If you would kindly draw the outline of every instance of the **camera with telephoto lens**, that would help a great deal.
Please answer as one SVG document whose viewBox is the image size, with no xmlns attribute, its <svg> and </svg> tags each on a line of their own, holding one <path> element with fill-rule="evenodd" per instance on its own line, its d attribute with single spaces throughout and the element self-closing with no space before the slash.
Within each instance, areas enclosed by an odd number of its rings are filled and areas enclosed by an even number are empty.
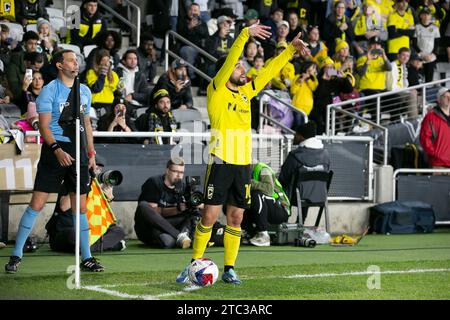
<svg viewBox="0 0 450 320">
<path fill-rule="evenodd" d="M 123 176 L 121 172 L 117 170 L 108 170 L 98 174 L 96 177 L 99 182 L 105 184 L 111 185 L 112 186 L 116 186 L 120 185 L 123 179 Z"/>
<path fill-rule="evenodd" d="M 297 246 L 313 248 L 316 246 L 316 241 L 312 239 L 303 237 L 301 238 L 296 238 L 294 241 L 294 245 Z"/>
<path fill-rule="evenodd" d="M 204 200 L 200 185 L 200 177 L 196 176 L 186 176 L 185 179 L 186 187 L 184 197 L 185 195 L 186 204 L 188 208 L 193 208 L 199 206 L 203 201 Z"/>
</svg>

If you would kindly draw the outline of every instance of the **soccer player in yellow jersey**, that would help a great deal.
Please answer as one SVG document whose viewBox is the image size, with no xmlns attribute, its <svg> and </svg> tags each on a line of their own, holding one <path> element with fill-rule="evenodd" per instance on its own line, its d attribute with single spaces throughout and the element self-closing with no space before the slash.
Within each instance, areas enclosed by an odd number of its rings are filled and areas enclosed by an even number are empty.
<svg viewBox="0 0 450 320">
<path fill-rule="evenodd" d="M 207 108 L 211 124 L 210 159 L 205 178 L 205 207 L 202 217 L 195 230 L 192 260 L 202 258 L 211 236 L 212 228 L 222 210 L 223 205 L 226 205 L 226 213 L 227 223 L 224 234 L 224 272 L 221 279 L 227 283 L 240 284 L 241 282 L 234 269 L 240 243 L 241 227 L 244 210 L 250 206 L 250 198 L 252 148 L 250 100 L 257 95 L 293 56 L 297 50 L 304 56 L 306 47 L 300 39 L 301 33 L 297 35 L 284 51 L 269 63 L 255 79 L 247 83 L 243 61 L 239 58 L 249 37 L 258 37 L 264 39 L 271 37 L 270 27 L 262 25 L 258 23 L 243 29 L 233 44 L 227 56 L 219 60 L 216 64 L 217 74 L 208 85 L 207 92 Z M 178 276 L 176 280 L 180 284 L 188 282 L 188 265 Z"/>
</svg>

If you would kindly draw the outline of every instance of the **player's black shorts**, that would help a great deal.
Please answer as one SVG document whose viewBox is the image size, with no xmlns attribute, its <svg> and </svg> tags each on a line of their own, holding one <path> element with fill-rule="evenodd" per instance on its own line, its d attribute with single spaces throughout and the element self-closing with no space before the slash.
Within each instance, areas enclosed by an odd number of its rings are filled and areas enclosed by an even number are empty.
<svg viewBox="0 0 450 320">
<path fill-rule="evenodd" d="M 208 165 L 205 179 L 204 198 L 204 203 L 210 205 L 222 205 L 229 204 L 244 209 L 249 208 L 251 203 L 251 196 L 250 192 L 251 182 L 251 165 L 236 165 L 226 163 L 217 158 L 213 158 Z"/>
<path fill-rule="evenodd" d="M 38 164 L 34 187 L 34 191 L 39 191 L 49 193 L 57 193 L 60 191 L 62 182 L 64 182 L 65 186 L 69 192 L 76 192 L 76 162 L 74 161 L 70 167 L 64 167 L 60 165 L 54 153 L 45 142 L 42 146 L 40 159 Z M 80 162 L 80 194 L 87 194 L 89 190 L 89 175 L 87 161 L 85 160 Z M 75 149 L 75 144 L 58 141 L 58 143 L 64 151 L 70 154 L 75 159 L 76 150 Z"/>
</svg>

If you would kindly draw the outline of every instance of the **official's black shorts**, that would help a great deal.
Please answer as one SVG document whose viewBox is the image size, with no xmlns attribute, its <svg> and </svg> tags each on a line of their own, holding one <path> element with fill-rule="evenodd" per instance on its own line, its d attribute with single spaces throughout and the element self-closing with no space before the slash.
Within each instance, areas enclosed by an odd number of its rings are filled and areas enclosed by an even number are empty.
<svg viewBox="0 0 450 320">
<path fill-rule="evenodd" d="M 64 182 L 65 186 L 69 192 L 76 192 L 76 162 L 74 161 L 70 167 L 64 167 L 60 165 L 54 153 L 45 142 L 42 146 L 40 159 L 38 164 L 34 187 L 34 191 L 39 191 L 49 193 L 57 193 L 60 191 L 62 183 Z M 87 161 L 85 160 L 80 162 L 80 194 L 87 194 L 89 190 L 89 181 L 90 183 Z M 75 149 L 75 144 L 57 141 L 58 143 L 64 151 L 70 154 L 75 159 L 76 150 Z"/>
<path fill-rule="evenodd" d="M 244 209 L 249 208 L 251 203 L 251 165 L 236 165 L 226 163 L 217 158 L 213 158 L 208 165 L 205 179 L 204 196 L 204 203 L 210 205 L 232 205 Z"/>
</svg>

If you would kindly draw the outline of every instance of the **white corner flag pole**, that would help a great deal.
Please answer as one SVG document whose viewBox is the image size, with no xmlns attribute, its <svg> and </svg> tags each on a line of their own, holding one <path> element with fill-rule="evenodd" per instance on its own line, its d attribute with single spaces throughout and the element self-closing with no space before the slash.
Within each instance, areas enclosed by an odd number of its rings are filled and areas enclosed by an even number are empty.
<svg viewBox="0 0 450 320">
<path fill-rule="evenodd" d="M 76 261 L 75 270 L 75 285 L 76 289 L 80 289 L 80 228 L 80 140 L 80 120 L 77 116 L 75 123 L 76 141 L 76 213 L 75 211 L 76 217 L 76 226 L 75 235 L 76 233 L 75 254 Z"/>
</svg>

